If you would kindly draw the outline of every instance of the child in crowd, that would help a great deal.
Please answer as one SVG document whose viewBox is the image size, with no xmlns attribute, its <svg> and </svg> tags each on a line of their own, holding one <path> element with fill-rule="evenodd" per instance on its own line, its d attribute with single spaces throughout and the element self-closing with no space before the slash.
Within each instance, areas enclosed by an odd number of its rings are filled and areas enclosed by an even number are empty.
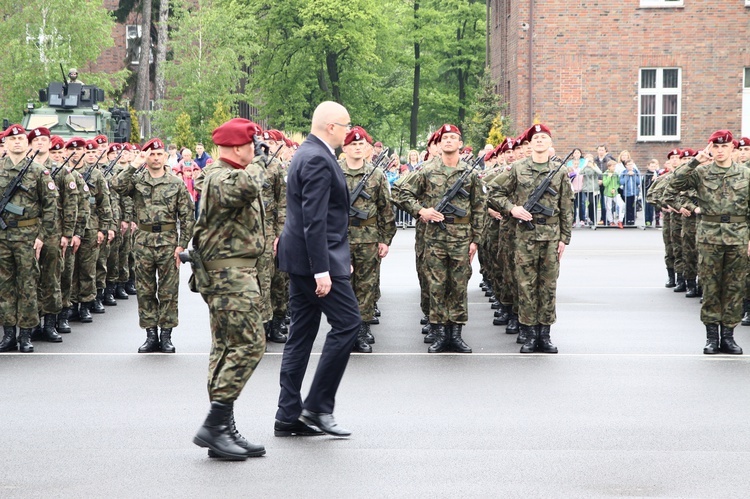
<svg viewBox="0 0 750 499">
<path fill-rule="evenodd" d="M 618 190 L 620 186 L 620 179 L 615 170 L 618 163 L 614 160 L 608 160 L 607 165 L 607 171 L 603 173 L 601 182 L 604 189 L 604 193 L 606 216 L 606 223 L 610 226 L 616 226 L 615 217 L 616 209 L 619 208 L 618 197 Z M 619 226 L 622 227 L 622 223 L 618 222 Z"/>
</svg>

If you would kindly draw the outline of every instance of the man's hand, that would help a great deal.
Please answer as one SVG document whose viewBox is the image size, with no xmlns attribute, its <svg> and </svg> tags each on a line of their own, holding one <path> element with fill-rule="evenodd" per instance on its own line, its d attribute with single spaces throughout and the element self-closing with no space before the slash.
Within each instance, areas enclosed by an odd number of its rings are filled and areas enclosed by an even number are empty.
<svg viewBox="0 0 750 499">
<path fill-rule="evenodd" d="M 135 233 L 135 232 L 137 228 L 137 224 L 135 222 L 131 222 L 130 225 L 131 234 Z"/>
<path fill-rule="evenodd" d="M 445 216 L 441 213 L 433 208 L 421 208 L 418 213 L 423 223 L 436 222 L 440 222 L 444 220 Z"/>
<path fill-rule="evenodd" d="M 62 257 L 64 258 L 66 253 L 67 247 L 68 247 L 70 242 L 69 239 L 65 236 L 61 236 L 60 243 L 60 245 L 62 253 Z"/>
<path fill-rule="evenodd" d="M 39 260 L 42 247 L 43 247 L 43 242 L 40 238 L 36 238 L 34 242 L 33 248 L 35 251 L 35 256 L 36 260 Z"/>
<path fill-rule="evenodd" d="M 141 151 L 133 160 L 131 164 L 132 164 L 133 167 L 137 169 L 145 163 L 147 158 L 149 154 L 149 152 L 145 151 Z"/>
<path fill-rule="evenodd" d="M 517 205 L 512 208 L 510 212 L 513 217 L 523 221 L 529 221 L 533 220 L 532 214 L 527 211 L 523 206 Z"/>
<path fill-rule="evenodd" d="M 330 291 L 332 286 L 332 282 L 330 276 L 326 276 L 324 277 L 316 278 L 317 287 L 315 291 L 317 298 L 322 298 L 326 296 Z"/>
<path fill-rule="evenodd" d="M 469 246 L 469 253 L 470 263 L 472 262 L 475 255 L 477 251 L 477 244 L 472 242 Z"/>
<path fill-rule="evenodd" d="M 389 251 L 389 246 L 383 243 L 378 243 L 378 255 L 381 259 L 386 257 Z"/>
<path fill-rule="evenodd" d="M 176 266 L 179 270 L 181 263 L 181 261 L 179 257 L 179 254 L 184 251 L 184 247 L 176 247 L 174 254 L 175 262 L 176 262 Z"/>
<path fill-rule="evenodd" d="M 101 231 L 98 231 L 97 234 L 97 245 L 101 245 L 103 242 L 105 238 L 105 234 Z"/>
<path fill-rule="evenodd" d="M 274 239 L 273 246 L 273 256 L 275 257 L 277 254 L 277 249 L 279 240 L 279 236 Z"/>
<path fill-rule="evenodd" d="M 129 227 L 129 223 L 125 221 L 122 221 L 120 225 L 120 231 L 121 235 L 124 235 L 127 231 Z"/>
<path fill-rule="evenodd" d="M 500 213 L 496 211 L 491 208 L 488 208 L 488 214 L 492 217 L 498 220 L 502 220 L 502 217 Z"/>
<path fill-rule="evenodd" d="M 112 242 L 114 240 L 115 236 L 115 231 L 113 230 L 108 230 L 107 235 L 107 240 L 108 242 Z"/>
<path fill-rule="evenodd" d="M 680 208 L 679 213 L 684 217 L 690 217 L 692 213 L 687 209 L 683 207 L 684 208 Z"/>
<path fill-rule="evenodd" d="M 713 143 L 709 143 L 705 149 L 701 151 L 699 151 L 695 157 L 695 158 L 698 162 L 702 163 L 706 161 L 711 160 L 710 151 Z"/>
<path fill-rule="evenodd" d="M 700 207 L 696 207 L 694 211 L 695 214 L 701 214 L 701 210 Z"/>
<path fill-rule="evenodd" d="M 564 242 L 560 241 L 558 244 L 557 255 L 558 253 L 558 262 L 561 261 L 562 257 L 566 247 L 566 245 Z"/>
<path fill-rule="evenodd" d="M 81 244 L 81 237 L 77 236 L 74 235 L 71 241 L 71 243 L 73 250 L 74 255 L 78 250 Z"/>
</svg>

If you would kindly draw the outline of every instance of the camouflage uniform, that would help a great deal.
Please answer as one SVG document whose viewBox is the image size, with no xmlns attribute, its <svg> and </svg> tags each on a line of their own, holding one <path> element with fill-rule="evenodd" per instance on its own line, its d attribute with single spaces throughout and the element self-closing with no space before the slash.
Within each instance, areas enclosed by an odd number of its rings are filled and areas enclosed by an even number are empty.
<svg viewBox="0 0 750 499">
<path fill-rule="evenodd" d="M 670 217 L 670 222 L 669 226 L 672 251 L 674 258 L 674 269 L 678 279 L 678 285 L 683 282 L 684 264 L 682 246 L 682 229 L 684 217 L 678 213 L 672 213 Z M 679 190 L 675 189 L 672 183 L 675 177 L 672 175 L 665 179 L 667 184 L 661 197 L 665 206 L 669 206 L 677 210 L 681 208 L 679 196 Z"/>
<path fill-rule="evenodd" d="M 693 159 L 675 171 L 672 183 L 676 190 L 694 189 L 701 209 L 701 217 L 698 224 L 697 235 L 699 258 L 699 274 L 703 283 L 704 299 L 701 310 L 701 321 L 705 324 L 720 324 L 732 329 L 741 321 L 745 279 L 747 268 L 748 232 L 747 214 L 750 203 L 750 171 L 734 162 L 729 168 L 722 168 L 713 163 L 700 166 L 697 160 Z"/>
<path fill-rule="evenodd" d="M 84 190 L 85 184 L 80 174 L 77 170 L 70 170 L 69 174 L 76 184 L 76 220 L 74 227 L 73 235 L 79 237 L 83 240 L 91 209 L 88 197 Z M 72 304 L 71 295 L 73 274 L 76 256 L 71 245 L 66 251 L 61 277 L 62 306 L 66 310 L 66 314 Z"/>
<path fill-rule="evenodd" d="M 535 227 L 532 231 L 515 222 L 509 230 L 515 230 L 515 267 L 519 305 L 519 321 L 524 326 L 551 325 L 556 321 L 556 285 L 559 274 L 558 243 L 562 241 L 566 245 L 570 243 L 573 220 L 573 193 L 567 174 L 563 168 L 552 178 L 551 187 L 557 192 L 554 196 L 547 192 L 540 198 L 540 203 L 552 209 L 554 213 L 551 217 L 535 215 L 533 222 Z M 534 163 L 530 157 L 513 163 L 507 176 L 499 176 L 491 185 L 490 206 L 500 211 L 503 216 L 511 218 L 511 209 L 515 206 L 523 206 L 533 191 L 556 165 Z"/>
<path fill-rule="evenodd" d="M 662 212 L 662 233 L 665 250 L 665 255 L 664 259 L 670 280 L 666 285 L 671 286 L 674 281 L 674 255 L 671 234 L 671 218 L 675 215 L 670 212 Z M 664 174 L 655 179 L 648 191 L 647 198 L 647 202 L 654 204 L 656 210 L 660 210 L 666 207 L 664 200 L 664 193 L 669 184 L 668 177 L 669 174 Z"/>
<path fill-rule="evenodd" d="M 134 219 L 133 212 L 133 202 L 130 196 L 118 194 L 120 213 L 120 222 L 117 226 L 116 235 L 117 244 L 116 261 L 111 257 L 108 263 L 108 269 L 107 280 L 116 283 L 118 287 L 124 287 L 127 282 L 130 278 L 128 256 L 131 251 L 132 246 L 131 242 L 132 236 L 130 225 Z M 119 164 L 113 168 L 110 181 L 117 177 L 121 172 L 130 166 Z M 123 233 L 120 226 L 124 222 L 128 225 L 125 232 Z M 114 271 L 111 270 L 114 265 Z M 111 261 L 113 265 L 109 265 Z"/>
<path fill-rule="evenodd" d="M 131 197 L 133 201 L 134 215 L 138 228 L 135 235 L 134 249 L 137 293 L 140 327 L 146 329 L 159 326 L 163 329 L 172 329 L 178 325 L 179 270 L 175 262 L 175 249 L 179 247 L 186 248 L 191 238 L 194 224 L 194 204 L 183 181 L 177 177 L 167 174 L 154 179 L 147 169 L 135 176 L 136 169 L 131 165 L 120 172 L 112 181 L 112 186 L 119 194 Z M 178 234 L 177 225 L 178 221 L 180 225 Z"/>
<path fill-rule="evenodd" d="M 374 318 L 379 280 L 381 259 L 378 255 L 378 243 L 390 246 L 396 232 L 395 217 L 391 204 L 387 180 L 382 171 L 366 161 L 361 169 L 352 169 L 347 166 L 346 160 L 340 160 L 339 164 L 343 170 L 349 192 L 353 192 L 364 176 L 366 172 L 372 172 L 364 187 L 364 192 L 370 195 L 370 199 L 365 199 L 361 196 L 354 200 L 353 207 L 367 214 L 367 218 L 363 220 L 350 216 L 348 234 L 350 246 L 351 262 L 354 270 L 350 281 L 358 302 L 362 321 L 367 322 Z"/>
<path fill-rule="evenodd" d="M 260 288 L 256 266 L 257 260 L 265 250 L 264 215 L 261 187 L 265 180 L 263 170 L 252 165 L 245 169 L 236 169 L 220 159 L 205 168 L 197 183 L 201 192 L 200 215 L 195 227 L 192 245 L 200 251 L 210 282 L 198 287 L 209 308 L 212 340 L 207 383 L 210 400 L 226 403 L 236 400 L 264 354 L 265 338 L 262 325 Z M 234 259 L 223 266 L 221 260 Z"/>
<path fill-rule="evenodd" d="M 485 218 L 485 222 L 484 233 L 482 238 L 483 244 L 480 254 L 484 253 L 483 259 L 486 270 L 485 279 L 490 285 L 498 302 L 502 286 L 502 280 L 503 276 L 499 242 L 501 221 L 493 217 L 488 212 Z M 504 167 L 496 167 L 486 173 L 482 179 L 484 192 L 487 192 L 487 186 L 503 171 Z"/>
<path fill-rule="evenodd" d="M 694 211 L 697 207 L 695 200 L 695 192 L 692 190 L 682 192 L 680 200 L 681 206 L 691 212 L 691 217 L 683 217 L 682 235 L 682 247 L 683 265 L 684 271 L 683 276 L 687 283 L 688 290 L 695 289 L 695 282 L 697 275 L 698 254 L 697 249 L 697 216 Z"/>
<path fill-rule="evenodd" d="M 117 192 L 110 188 L 110 178 L 104 178 L 104 180 L 108 187 L 109 196 L 112 213 L 112 230 L 114 230 L 115 236 L 112 241 L 104 241 L 100 246 L 97 262 L 96 283 L 98 300 L 102 300 L 102 293 L 106 287 L 109 291 L 111 279 L 107 278 L 111 275 L 118 276 L 117 262 L 117 258 L 119 254 L 120 234 L 120 223 L 122 219 L 120 197 Z M 107 165 L 100 163 L 99 167 L 103 177 L 104 177 L 103 171 Z"/>
</svg>

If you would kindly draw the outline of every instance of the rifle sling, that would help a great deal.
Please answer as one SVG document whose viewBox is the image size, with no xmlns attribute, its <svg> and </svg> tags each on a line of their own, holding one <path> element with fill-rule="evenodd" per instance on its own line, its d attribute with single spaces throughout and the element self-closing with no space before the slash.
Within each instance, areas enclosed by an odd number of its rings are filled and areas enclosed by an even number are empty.
<svg viewBox="0 0 750 499">
<path fill-rule="evenodd" d="M 224 268 L 247 267 L 256 267 L 257 262 L 257 258 L 227 258 L 223 259 L 202 262 L 206 270 L 219 270 Z"/>
<path fill-rule="evenodd" d="M 32 218 L 34 219 L 18 220 L 11 220 L 6 222 L 8 228 L 20 228 L 32 226 L 39 224 L 39 218 Z"/>
<path fill-rule="evenodd" d="M 458 217 L 446 216 L 444 220 L 442 221 L 446 224 L 453 224 L 457 225 L 464 224 L 469 224 L 471 220 L 469 216 L 463 217 Z"/>
<path fill-rule="evenodd" d="M 354 217 L 350 217 L 349 222 L 349 227 L 362 227 L 366 226 L 373 225 L 377 222 L 377 217 L 373 216 L 365 220 L 362 220 Z"/>
</svg>

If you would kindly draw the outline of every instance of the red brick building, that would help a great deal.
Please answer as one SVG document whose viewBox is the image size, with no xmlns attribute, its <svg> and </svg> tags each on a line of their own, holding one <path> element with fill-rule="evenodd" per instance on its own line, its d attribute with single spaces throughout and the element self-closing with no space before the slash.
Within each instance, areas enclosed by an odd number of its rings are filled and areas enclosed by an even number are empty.
<svg viewBox="0 0 750 499">
<path fill-rule="evenodd" d="M 750 0 L 729 0 L 722 2 L 690 0 L 488 0 L 488 59 L 498 92 L 509 105 L 509 114 L 516 132 L 538 120 L 551 126 L 558 154 L 577 147 L 594 154 L 597 144 L 605 143 L 614 154 L 626 148 L 642 168 L 651 156 L 663 161 L 668 150 L 675 147 L 704 147 L 710 134 L 716 129 L 727 128 L 737 134 L 750 135 Z"/>
</svg>

